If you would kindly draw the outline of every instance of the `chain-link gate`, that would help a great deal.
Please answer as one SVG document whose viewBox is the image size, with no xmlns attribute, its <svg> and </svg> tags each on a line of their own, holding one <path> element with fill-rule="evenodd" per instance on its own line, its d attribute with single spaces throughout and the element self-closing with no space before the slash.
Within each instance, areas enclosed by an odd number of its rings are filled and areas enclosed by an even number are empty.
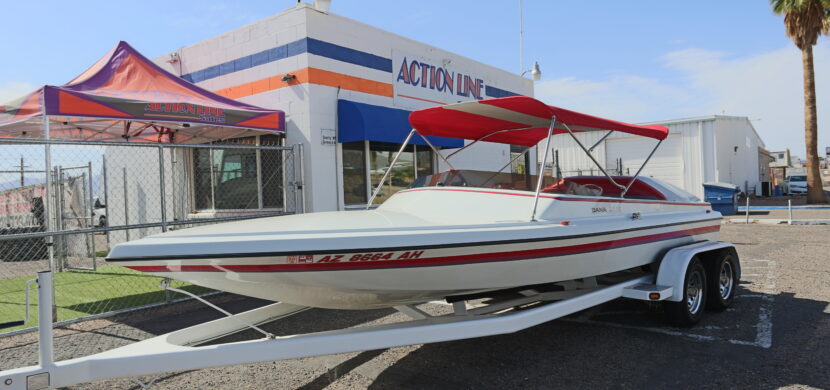
<svg viewBox="0 0 830 390">
<path fill-rule="evenodd" d="M 190 145 L 180 144 L 118 143 L 5 139 L 0 144 L 0 327 L 0 337 L 37 326 L 35 296 L 28 297 L 27 289 L 36 272 L 48 269 L 55 271 L 54 288 L 55 313 L 58 322 L 70 322 L 169 302 L 173 298 L 159 288 L 160 278 L 108 264 L 104 260 L 110 248 L 119 243 L 163 232 L 211 223 L 304 212 L 302 148 L 279 146 L 280 139 L 272 136 L 258 136 L 211 144 Z M 197 294 L 208 293 L 207 289 L 175 281 L 174 286 Z"/>
</svg>

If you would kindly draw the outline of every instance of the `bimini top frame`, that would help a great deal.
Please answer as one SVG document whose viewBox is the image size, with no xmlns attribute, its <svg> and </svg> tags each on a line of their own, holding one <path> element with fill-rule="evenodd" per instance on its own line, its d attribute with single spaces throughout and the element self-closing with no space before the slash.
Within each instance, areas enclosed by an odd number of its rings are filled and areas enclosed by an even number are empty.
<svg viewBox="0 0 830 390">
<path fill-rule="evenodd" d="M 622 190 L 621 197 L 625 195 L 668 134 L 668 129 L 662 125 L 640 126 L 597 117 L 547 105 L 533 98 L 521 96 L 510 97 L 475 101 L 453 104 L 425 109 L 412 112 L 409 118 L 412 129 L 373 193 L 367 205 L 367 210 L 371 206 L 401 154 L 415 134 L 421 136 L 437 155 L 453 169 L 448 159 L 465 149 L 480 141 L 503 143 L 531 147 L 546 139 L 546 143 L 541 168 L 546 163 L 552 135 L 568 133 L 600 170 L 613 184 Z M 575 132 L 602 131 L 607 132 L 599 142 L 605 139 L 614 131 L 653 138 L 659 141 L 626 187 L 615 181 L 590 153 L 597 145 L 587 148 L 580 142 Z M 445 157 L 428 140 L 427 136 L 434 136 L 465 139 L 473 141 Z M 535 221 L 535 215 L 544 175 L 540 172 L 538 176 L 531 221 Z"/>
</svg>

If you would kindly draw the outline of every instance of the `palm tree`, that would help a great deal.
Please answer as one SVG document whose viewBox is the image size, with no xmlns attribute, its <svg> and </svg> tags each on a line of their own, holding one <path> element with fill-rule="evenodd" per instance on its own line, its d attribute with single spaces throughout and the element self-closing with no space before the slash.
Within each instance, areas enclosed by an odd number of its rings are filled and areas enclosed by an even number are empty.
<svg viewBox="0 0 830 390">
<path fill-rule="evenodd" d="M 783 14 L 786 34 L 802 52 L 804 87 L 805 115 L 805 134 L 807 163 L 808 203 L 825 203 L 827 199 L 823 189 L 819 168 L 817 137 L 817 112 L 814 69 L 812 48 L 816 43 L 818 38 L 822 33 L 827 34 L 830 27 L 830 0 L 769 0 L 774 12 L 779 15 Z"/>
</svg>

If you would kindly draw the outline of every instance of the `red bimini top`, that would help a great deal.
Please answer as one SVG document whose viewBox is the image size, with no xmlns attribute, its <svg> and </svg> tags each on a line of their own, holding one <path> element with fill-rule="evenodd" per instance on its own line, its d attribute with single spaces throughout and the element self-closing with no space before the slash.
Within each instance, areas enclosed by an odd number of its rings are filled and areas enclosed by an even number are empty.
<svg viewBox="0 0 830 390">
<path fill-rule="evenodd" d="M 529 146 L 533 146 L 546 138 L 552 119 L 555 119 L 554 134 L 567 133 L 566 126 L 574 132 L 597 131 L 616 131 L 663 140 L 668 136 L 668 128 L 659 125 L 641 126 L 597 117 L 547 105 L 533 98 L 522 96 L 508 97 L 474 101 L 447 105 L 414 111 L 409 116 L 410 123 L 421 135 L 446 137 Z"/>
</svg>

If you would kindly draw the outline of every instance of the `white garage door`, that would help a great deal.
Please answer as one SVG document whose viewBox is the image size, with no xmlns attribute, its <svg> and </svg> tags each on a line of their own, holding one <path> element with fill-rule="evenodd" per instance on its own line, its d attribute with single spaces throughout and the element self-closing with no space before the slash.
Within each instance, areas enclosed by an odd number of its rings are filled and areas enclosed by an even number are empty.
<svg viewBox="0 0 830 390">
<path fill-rule="evenodd" d="M 680 188 L 684 188 L 682 141 L 680 134 L 673 134 L 663 141 L 659 148 L 643 170 L 641 176 L 653 177 L 670 183 Z M 621 157 L 624 171 L 633 176 L 641 166 L 655 145 L 657 141 L 649 138 L 635 137 L 627 137 L 625 138 L 611 138 L 606 140 L 606 159 L 608 167 L 614 167 L 617 159 Z"/>
</svg>

